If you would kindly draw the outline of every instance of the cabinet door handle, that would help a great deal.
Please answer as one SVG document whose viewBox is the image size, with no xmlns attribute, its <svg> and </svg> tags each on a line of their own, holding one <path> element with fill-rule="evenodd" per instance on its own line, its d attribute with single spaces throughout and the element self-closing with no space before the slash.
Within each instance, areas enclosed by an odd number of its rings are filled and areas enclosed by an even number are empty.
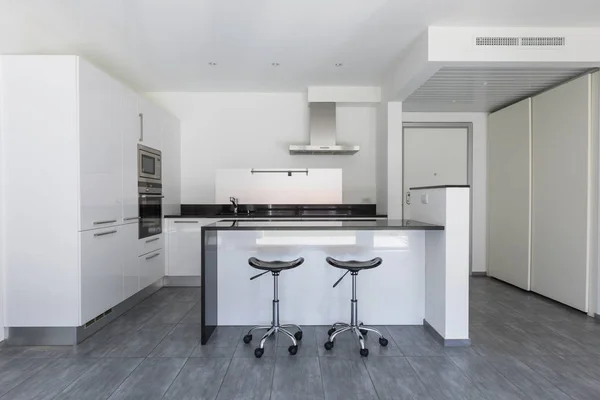
<svg viewBox="0 0 600 400">
<path fill-rule="evenodd" d="M 147 260 L 149 260 L 156 257 L 160 255 L 160 253 L 156 253 L 152 255 L 145 258 Z"/>
<path fill-rule="evenodd" d="M 110 231 L 99 233 L 94 234 L 95 237 L 103 236 L 113 234 L 117 232 L 117 230 L 113 230 L 111 231 Z"/>
<path fill-rule="evenodd" d="M 198 221 L 174 221 L 174 223 L 178 224 L 189 223 L 191 224 L 192 223 L 196 224 L 200 222 Z"/>
<path fill-rule="evenodd" d="M 145 243 L 149 243 L 154 242 L 160 240 L 160 237 L 151 239 L 145 241 Z"/>
<path fill-rule="evenodd" d="M 99 225 L 106 224 L 115 223 L 118 221 L 116 220 L 106 220 L 104 221 L 99 221 L 93 222 L 93 225 Z"/>
<path fill-rule="evenodd" d="M 406 194 L 405 199 L 405 203 L 408 205 L 412 204 L 411 203 L 411 195 L 410 191 L 407 191 Z"/>
<path fill-rule="evenodd" d="M 127 217 L 129 218 L 124 218 L 123 221 L 138 220 L 141 218 L 139 217 Z"/>
<path fill-rule="evenodd" d="M 143 117 L 143 113 L 139 113 L 140 123 L 140 137 L 139 141 L 142 142 L 143 142 L 144 130 L 144 124 Z"/>
</svg>

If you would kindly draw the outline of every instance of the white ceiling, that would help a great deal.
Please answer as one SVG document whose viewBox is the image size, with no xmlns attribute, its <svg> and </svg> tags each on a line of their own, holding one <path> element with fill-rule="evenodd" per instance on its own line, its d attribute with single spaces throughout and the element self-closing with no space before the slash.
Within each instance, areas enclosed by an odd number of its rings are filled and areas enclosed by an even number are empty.
<svg viewBox="0 0 600 400">
<path fill-rule="evenodd" d="M 441 69 L 419 88 L 403 101 L 403 111 L 430 112 L 488 112 L 496 110 L 556 85 L 585 72 L 587 69 L 573 68 L 487 68 L 447 67 Z"/>
<path fill-rule="evenodd" d="M 377 85 L 408 45 L 430 25 L 461 26 L 600 26 L 600 0 L 572 0 L 565 11 L 565 0 L 241 0 L 0 0 L 0 53 L 41 53 L 82 55 L 142 91 L 275 91 L 304 90 L 311 85 Z M 343 63 L 343 67 L 335 67 L 334 63 Z M 280 63 L 277 68 L 270 65 L 274 62 Z"/>
</svg>

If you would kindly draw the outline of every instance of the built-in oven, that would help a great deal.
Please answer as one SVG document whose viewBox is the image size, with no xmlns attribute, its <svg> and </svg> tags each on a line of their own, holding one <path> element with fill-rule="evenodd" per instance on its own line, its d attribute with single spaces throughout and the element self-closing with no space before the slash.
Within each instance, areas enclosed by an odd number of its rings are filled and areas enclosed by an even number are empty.
<svg viewBox="0 0 600 400">
<path fill-rule="evenodd" d="M 154 149 L 138 144 L 138 164 L 139 182 L 159 183 L 161 180 L 161 151 Z"/>
<path fill-rule="evenodd" d="M 138 200 L 139 208 L 139 238 L 141 239 L 162 233 L 162 202 L 163 197 L 162 192 L 161 167 L 161 152 L 157 150 L 140 145 L 138 145 L 138 190 L 139 196 Z"/>
</svg>

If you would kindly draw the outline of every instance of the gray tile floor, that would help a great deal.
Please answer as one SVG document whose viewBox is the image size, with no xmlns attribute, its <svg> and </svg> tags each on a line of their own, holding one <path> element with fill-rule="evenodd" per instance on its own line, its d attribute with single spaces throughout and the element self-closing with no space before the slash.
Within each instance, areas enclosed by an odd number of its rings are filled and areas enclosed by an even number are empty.
<svg viewBox="0 0 600 400">
<path fill-rule="evenodd" d="M 355 340 L 349 336 L 340 336 L 333 351 L 323 349 L 327 327 L 305 327 L 303 340 L 297 356 L 290 356 L 287 351 L 288 340 L 270 340 L 262 359 L 254 359 L 253 346 L 242 343 L 243 327 L 219 327 L 207 346 L 199 346 L 200 294 L 199 289 L 181 288 L 162 289 L 77 347 L 0 347 L 0 399 L 144 399 L 224 399 L 411 399 L 415 400 L 436 399 L 600 399 L 600 325 L 578 312 L 488 278 L 472 278 L 471 283 L 471 336 L 473 344 L 471 348 L 443 348 L 418 326 L 387 326 L 381 328 L 390 341 L 387 348 L 380 348 L 374 335 L 367 340 L 371 353 L 367 359 L 359 357 Z"/>
</svg>

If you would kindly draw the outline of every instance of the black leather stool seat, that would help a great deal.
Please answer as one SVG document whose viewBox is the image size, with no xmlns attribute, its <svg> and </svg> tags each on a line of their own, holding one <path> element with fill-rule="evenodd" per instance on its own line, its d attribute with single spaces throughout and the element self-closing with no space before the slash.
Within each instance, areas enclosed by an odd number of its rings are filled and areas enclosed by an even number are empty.
<svg viewBox="0 0 600 400">
<path fill-rule="evenodd" d="M 272 261 L 266 261 L 260 260 L 254 257 L 250 257 L 248 261 L 250 266 L 257 269 L 266 271 L 277 272 L 281 272 L 282 270 L 286 270 L 295 268 L 299 266 L 304 263 L 304 258 L 301 257 L 291 261 L 282 261 L 278 260 Z"/>
<path fill-rule="evenodd" d="M 353 260 L 343 261 L 335 259 L 331 257 L 326 258 L 327 263 L 335 267 L 348 270 L 351 272 L 357 272 L 361 270 L 371 269 L 377 267 L 382 264 L 382 258 L 378 257 L 365 261 L 359 261 Z"/>
</svg>

